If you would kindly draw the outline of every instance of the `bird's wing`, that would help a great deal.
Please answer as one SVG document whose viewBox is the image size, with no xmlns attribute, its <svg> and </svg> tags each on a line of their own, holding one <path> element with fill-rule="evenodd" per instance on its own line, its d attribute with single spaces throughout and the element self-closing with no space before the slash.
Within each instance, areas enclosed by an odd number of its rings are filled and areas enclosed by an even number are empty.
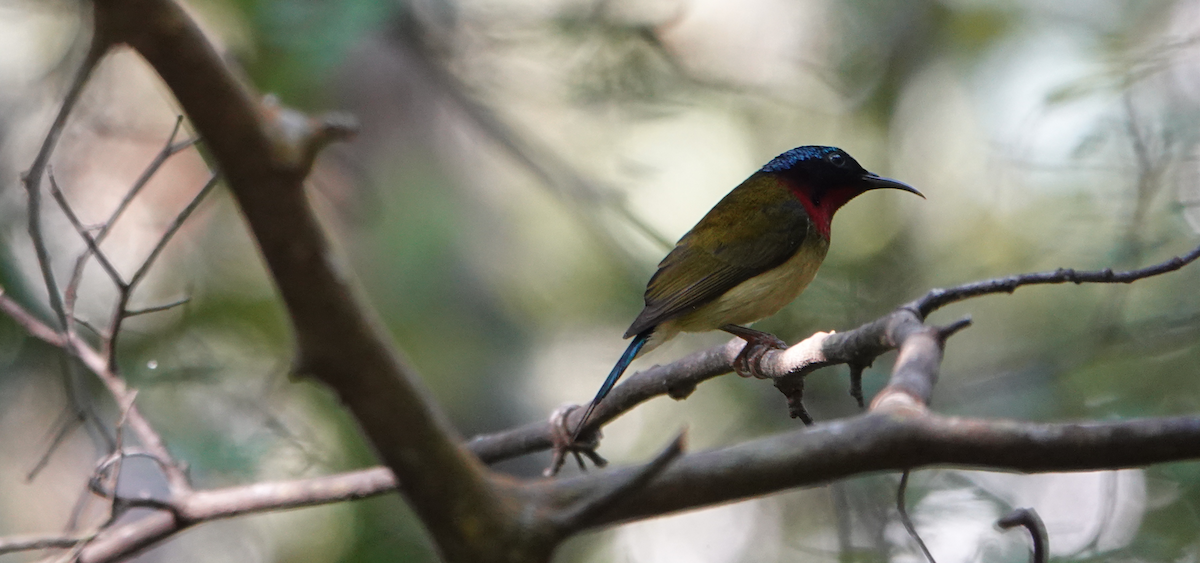
<svg viewBox="0 0 1200 563">
<path fill-rule="evenodd" d="M 757 172 L 720 201 L 675 247 L 662 261 L 647 286 L 644 308 L 625 334 L 627 338 L 666 321 L 686 314 L 714 300 L 740 283 L 782 264 L 792 257 L 808 235 L 810 220 L 802 204 L 774 177 Z"/>
</svg>

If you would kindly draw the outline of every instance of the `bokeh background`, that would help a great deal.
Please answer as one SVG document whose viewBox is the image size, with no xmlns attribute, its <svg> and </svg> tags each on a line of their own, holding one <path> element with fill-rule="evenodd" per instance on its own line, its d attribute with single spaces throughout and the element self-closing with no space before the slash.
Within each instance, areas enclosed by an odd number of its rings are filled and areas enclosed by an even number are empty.
<svg viewBox="0 0 1200 563">
<path fill-rule="evenodd" d="M 829 255 L 816 281 L 793 305 L 758 326 L 794 342 L 818 330 L 851 329 L 934 287 L 1036 269 L 1138 267 L 1184 252 L 1200 240 L 1200 170 L 1196 163 L 1200 100 L 1200 3 L 1195 0 L 596 0 L 196 0 L 187 4 L 218 46 L 257 88 L 305 111 L 347 110 L 363 123 L 358 139 L 325 152 L 309 183 L 310 196 L 369 301 L 465 437 L 543 418 L 560 403 L 588 401 L 625 344 L 619 337 L 641 306 L 641 292 L 659 257 L 721 196 L 775 154 L 800 144 L 837 144 L 871 170 L 917 185 L 928 201 L 895 192 L 867 194 L 839 212 Z M 141 407 L 205 487 L 323 474 L 372 464 L 372 455 L 337 402 L 313 383 L 289 379 L 291 337 L 271 284 L 229 194 L 219 190 L 187 225 L 133 301 L 136 308 L 189 297 L 185 306 L 128 322 L 119 354 Z M 1131 285 L 1032 288 L 950 307 L 933 318 L 940 323 L 971 314 L 976 325 L 951 340 L 933 407 L 942 413 L 1048 421 L 1194 413 L 1200 406 L 1200 267 Z M 940 563 L 1027 561 L 1027 537 L 995 530 L 992 522 L 1015 506 L 1035 506 L 1047 523 L 1054 559 L 1067 561 L 1194 561 L 1200 558 L 1200 466 L 1182 463 L 1110 472 L 1026 476 L 945 468 L 916 471 L 907 497 L 918 529 Z M 871 476 L 582 535 L 559 551 L 562 562 L 922 561 L 895 516 L 896 475 Z M 84 491 L 116 416 L 114 405 L 85 373 L 65 373 L 56 353 L 0 318 L 0 533 L 45 533 L 97 523 L 104 505 Z M 88 3 L 71 0 L 1 0 L 0 10 L 0 278 L 6 291 L 50 318 L 29 239 L 19 173 L 28 167 L 88 42 Z M 206 524 L 142 555 L 140 561 L 433 561 L 430 545 L 398 495 Z M 109 55 L 92 81 L 52 161 L 57 179 L 86 223 L 102 221 L 166 140 L 178 111 L 166 88 L 133 54 Z M 712 448 L 795 427 L 779 394 L 767 384 L 728 376 L 705 384 L 685 402 L 655 399 L 608 426 L 601 453 L 617 464 L 643 461 L 686 425 L 692 449 Z M 168 222 L 208 177 L 201 147 L 172 157 L 105 243 L 106 252 L 126 273 L 136 268 Z M 844 366 L 810 376 L 807 403 L 817 420 L 854 415 Z M 79 318 L 104 327 L 116 294 L 94 263 L 80 292 Z M 47 206 L 47 230 L 61 279 L 84 247 L 59 210 Z M 681 337 L 634 364 L 644 367 L 726 340 L 712 334 Z M 155 468 L 130 459 L 121 485 L 124 492 L 163 490 Z M 549 459 L 543 453 L 500 465 L 502 470 L 532 478 Z M 892 355 L 866 372 L 868 395 L 883 385 Z"/>
</svg>

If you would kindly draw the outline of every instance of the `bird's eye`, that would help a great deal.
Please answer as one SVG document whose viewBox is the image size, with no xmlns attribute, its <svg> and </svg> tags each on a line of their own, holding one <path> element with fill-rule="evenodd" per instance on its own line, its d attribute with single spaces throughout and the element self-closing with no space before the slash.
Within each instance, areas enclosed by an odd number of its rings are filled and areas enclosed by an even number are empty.
<svg viewBox="0 0 1200 563">
<path fill-rule="evenodd" d="M 846 162 L 846 158 L 842 154 L 838 153 L 832 153 L 828 158 L 828 162 L 838 167 L 844 166 Z"/>
</svg>

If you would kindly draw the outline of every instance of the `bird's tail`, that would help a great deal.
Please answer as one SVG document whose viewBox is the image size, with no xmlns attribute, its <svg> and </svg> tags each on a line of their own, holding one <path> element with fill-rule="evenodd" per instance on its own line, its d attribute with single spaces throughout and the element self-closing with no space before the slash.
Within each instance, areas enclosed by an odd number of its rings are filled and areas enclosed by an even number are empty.
<svg viewBox="0 0 1200 563">
<path fill-rule="evenodd" d="M 576 441 L 596 407 L 612 389 L 630 364 L 636 357 L 650 338 L 654 330 L 653 327 L 636 335 L 613 368 L 608 376 L 589 405 L 578 425 L 572 434 L 572 442 Z"/>
</svg>

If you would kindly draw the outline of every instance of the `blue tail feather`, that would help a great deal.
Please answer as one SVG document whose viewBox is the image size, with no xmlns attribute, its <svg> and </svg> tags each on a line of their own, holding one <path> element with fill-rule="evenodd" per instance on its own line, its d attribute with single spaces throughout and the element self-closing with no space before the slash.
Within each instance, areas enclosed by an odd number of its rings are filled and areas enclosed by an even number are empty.
<svg viewBox="0 0 1200 563">
<path fill-rule="evenodd" d="M 653 327 L 636 335 L 615 365 L 589 405 L 583 417 L 573 433 L 572 441 L 576 440 L 596 407 L 608 394 L 650 338 L 654 330 Z"/>
</svg>

